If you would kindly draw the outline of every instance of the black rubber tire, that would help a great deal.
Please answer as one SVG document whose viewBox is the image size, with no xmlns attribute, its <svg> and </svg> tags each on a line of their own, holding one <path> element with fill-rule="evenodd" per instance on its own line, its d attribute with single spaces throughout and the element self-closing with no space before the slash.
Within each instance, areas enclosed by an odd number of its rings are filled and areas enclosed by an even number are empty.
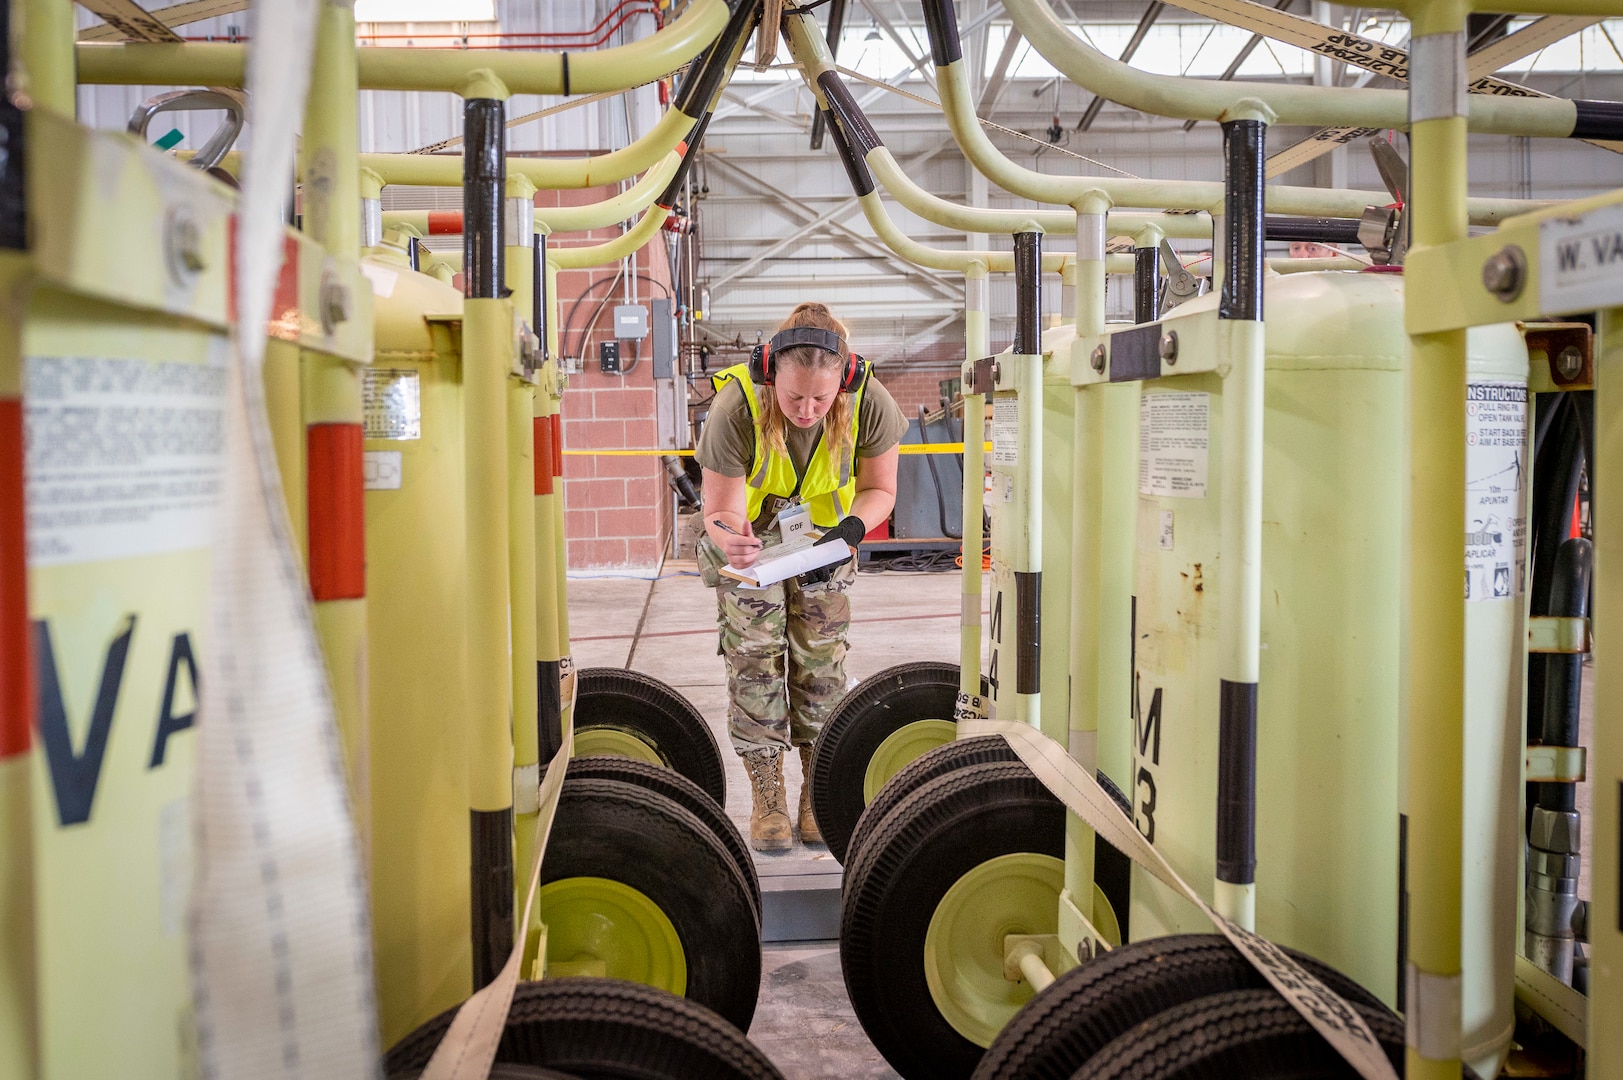
<svg viewBox="0 0 1623 1080">
<path fill-rule="evenodd" d="M 542 883 L 582 876 L 608 878 L 641 891 L 670 919 L 683 946 L 687 969 L 686 997 L 713 1010 L 742 1031 L 747 1031 L 755 1011 L 761 978 L 760 931 L 748 886 L 732 855 L 704 822 L 670 798 L 625 781 L 571 777 L 566 778 L 542 869 Z"/>
<path fill-rule="evenodd" d="M 831 854 L 845 866 L 849 839 L 865 805 L 863 790 L 868 765 L 881 742 L 906 724 L 925 719 L 953 720 L 958 691 L 960 667 L 954 663 L 930 661 L 901 664 L 876 673 L 849 692 L 826 722 L 814 746 L 812 801 L 816 819 Z"/>
<path fill-rule="evenodd" d="M 1188 1002 L 1232 991 L 1269 988 L 1266 979 L 1224 938 L 1214 933 L 1174 935 L 1127 944 L 1065 973 L 1018 1012 L 986 1052 L 974 1074 L 974 1080 L 1066 1080 L 1115 1039 L 1142 1023 Z M 1301 965 L 1349 1002 L 1368 1009 L 1384 1009 L 1378 998 L 1342 973 L 1305 954 L 1286 949 Z"/>
<path fill-rule="evenodd" d="M 852 1008 L 875 1047 L 905 1080 L 952 1080 L 970 1075 L 984 1052 L 943 1018 L 929 991 L 924 966 L 924 944 L 929 924 L 945 892 L 972 868 L 1001 855 L 1030 851 L 1063 859 L 1065 816 L 1063 807 L 1021 763 L 991 762 L 959 769 L 933 780 L 904 799 L 875 830 L 847 872 L 842 902 L 840 949 L 843 974 Z"/>
<path fill-rule="evenodd" d="M 496 1060 L 558 1069 L 586 1080 L 783 1080 L 777 1069 L 739 1030 L 700 1004 L 645 986 L 613 979 L 562 978 L 519 983 Z M 391 1078 L 426 1065 L 456 1015 L 455 1007 L 430 1020 L 400 1041 L 386 1056 L 386 1072 Z"/>
<path fill-rule="evenodd" d="M 494 1064 L 488 1074 L 488 1080 L 579 1080 L 575 1075 L 533 1066 L 498 1062 Z M 423 1071 L 414 1069 L 408 1072 L 391 1075 L 388 1080 L 420 1080 Z"/>
<path fill-rule="evenodd" d="M 1112 1042 L 1074 1074 L 1075 1080 L 1233 1080 L 1358 1080 L 1359 1074 L 1314 1030 L 1295 1008 L 1273 989 L 1232 991 L 1191 1001 L 1141 1023 Z M 1356 1006 L 1400 1076 L 1405 1057 L 1403 1021 L 1384 1007 Z"/>
<path fill-rule="evenodd" d="M 650 744 L 669 767 L 693 781 L 719 805 L 726 805 L 726 780 L 720 748 L 704 717 L 682 694 L 658 679 L 629 669 L 598 667 L 578 670 L 575 732 L 596 726 L 631 732 Z M 561 746 L 561 731 L 539 731 L 540 761 L 549 762 Z"/>
<path fill-rule="evenodd" d="M 994 761 L 1011 762 L 1020 760 L 1006 740 L 998 736 L 984 736 L 954 741 L 927 752 L 916 759 L 890 780 L 862 813 L 852 831 L 846 850 L 848 860 L 854 861 L 870 833 L 897 804 L 927 782 L 962 767 Z M 1095 838 L 1095 880 L 1111 904 L 1124 938 L 1128 933 L 1131 869 L 1131 860 L 1100 837 Z M 1097 771 L 1097 780 L 1126 816 L 1131 814 L 1130 804 L 1117 785 L 1102 771 Z"/>
<path fill-rule="evenodd" d="M 568 767 L 568 777 L 619 780 L 633 783 L 672 799 L 701 819 L 729 852 L 748 885 L 759 925 L 762 900 L 758 876 L 750 850 L 736 827 L 720 805 L 688 778 L 670 769 L 631 759 L 611 756 L 588 756 L 571 760 Z"/>
</svg>

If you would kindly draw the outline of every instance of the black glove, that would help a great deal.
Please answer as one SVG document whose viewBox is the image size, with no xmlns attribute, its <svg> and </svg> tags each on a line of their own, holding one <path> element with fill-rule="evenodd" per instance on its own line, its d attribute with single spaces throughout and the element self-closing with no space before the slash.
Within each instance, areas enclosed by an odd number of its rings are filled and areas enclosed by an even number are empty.
<svg viewBox="0 0 1623 1080">
<path fill-rule="evenodd" d="M 813 546 L 842 541 L 854 550 L 858 548 L 867 531 L 867 526 L 858 516 L 847 515 L 815 541 Z M 808 572 L 798 576 L 797 582 L 803 586 L 828 583 L 837 567 L 843 564 L 837 562 Z"/>
</svg>

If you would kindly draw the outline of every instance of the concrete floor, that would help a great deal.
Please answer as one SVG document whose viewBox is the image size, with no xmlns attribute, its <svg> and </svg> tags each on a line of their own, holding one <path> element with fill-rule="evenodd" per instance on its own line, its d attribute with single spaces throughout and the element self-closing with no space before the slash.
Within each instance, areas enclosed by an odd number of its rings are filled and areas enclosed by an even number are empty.
<svg viewBox="0 0 1623 1080">
<path fill-rule="evenodd" d="M 665 681 L 689 699 L 709 721 L 727 764 L 727 812 L 747 835 L 750 804 L 746 775 L 737 756 L 730 751 L 726 725 L 726 675 L 717 648 L 715 594 L 698 580 L 691 563 L 668 563 L 657 580 L 603 577 L 571 579 L 568 586 L 573 658 L 580 667 L 629 667 Z M 765 946 L 762 991 L 750 1035 L 789 1080 L 882 1080 L 896 1076 L 868 1041 L 848 1002 L 834 940 Z M 889 573 L 861 574 L 852 591 L 853 617 L 846 671 L 857 680 L 899 663 L 922 660 L 958 660 L 961 573 Z M 798 845 L 788 853 L 755 856 L 762 875 L 815 871 L 835 873 L 837 865 L 824 847 Z M 792 806 L 801 784 L 798 759 L 785 768 Z"/>
</svg>

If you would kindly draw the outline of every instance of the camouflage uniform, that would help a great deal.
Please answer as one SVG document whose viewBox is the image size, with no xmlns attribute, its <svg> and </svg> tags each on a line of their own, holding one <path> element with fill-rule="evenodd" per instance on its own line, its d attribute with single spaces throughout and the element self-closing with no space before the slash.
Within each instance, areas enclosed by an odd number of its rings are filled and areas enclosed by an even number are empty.
<svg viewBox="0 0 1623 1080">
<path fill-rule="evenodd" d="M 703 579 L 717 588 L 721 655 L 726 657 L 729 687 L 729 730 L 735 750 L 741 754 L 760 749 L 810 745 L 849 686 L 843 667 L 849 623 L 848 590 L 857 577 L 855 558 L 839 565 L 827 583 L 802 587 L 794 578 L 762 589 L 748 589 L 716 575 L 725 558 L 708 536 L 701 536 L 697 551 Z M 768 547 L 779 540 L 775 530 L 758 534 Z"/>
</svg>

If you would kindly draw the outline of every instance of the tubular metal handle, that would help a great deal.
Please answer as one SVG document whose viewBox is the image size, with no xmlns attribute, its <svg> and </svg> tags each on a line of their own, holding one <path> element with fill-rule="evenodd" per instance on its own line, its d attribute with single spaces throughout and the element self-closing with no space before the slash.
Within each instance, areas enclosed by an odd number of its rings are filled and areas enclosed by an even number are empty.
<svg viewBox="0 0 1623 1080">
<path fill-rule="evenodd" d="M 219 164 L 239 136 L 244 123 L 243 104 L 234 97 L 216 90 L 195 89 L 161 94 L 141 102 L 132 114 L 126 131 L 145 140 L 147 129 L 153 117 L 162 112 L 175 111 L 225 111 L 227 118 L 188 163 L 201 170 L 207 170 Z"/>
</svg>

